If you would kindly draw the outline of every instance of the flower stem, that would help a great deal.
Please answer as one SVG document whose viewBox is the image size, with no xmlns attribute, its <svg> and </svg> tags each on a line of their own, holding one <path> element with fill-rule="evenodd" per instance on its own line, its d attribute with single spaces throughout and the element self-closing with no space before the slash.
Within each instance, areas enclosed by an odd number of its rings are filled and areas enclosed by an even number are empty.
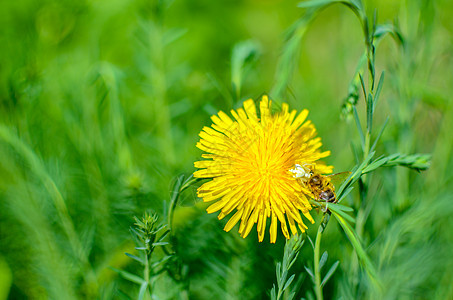
<svg viewBox="0 0 453 300">
<path fill-rule="evenodd" d="M 321 282 L 321 276 L 319 263 L 320 261 L 320 246 L 323 229 L 322 226 L 322 221 L 319 227 L 316 238 L 314 252 L 314 261 L 315 283 L 315 287 L 316 299 L 319 300 L 323 300 L 323 296 Z"/>
</svg>

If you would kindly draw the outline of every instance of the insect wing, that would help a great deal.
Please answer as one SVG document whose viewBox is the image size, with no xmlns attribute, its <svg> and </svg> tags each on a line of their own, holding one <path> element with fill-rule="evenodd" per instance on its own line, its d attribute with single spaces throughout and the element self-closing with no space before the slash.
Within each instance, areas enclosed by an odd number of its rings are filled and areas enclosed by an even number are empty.
<svg viewBox="0 0 453 300">
<path fill-rule="evenodd" d="M 346 172 L 342 172 L 328 175 L 324 176 L 335 186 L 336 186 L 340 185 L 343 181 L 347 179 L 351 173 L 352 172 L 347 171 Z"/>
</svg>

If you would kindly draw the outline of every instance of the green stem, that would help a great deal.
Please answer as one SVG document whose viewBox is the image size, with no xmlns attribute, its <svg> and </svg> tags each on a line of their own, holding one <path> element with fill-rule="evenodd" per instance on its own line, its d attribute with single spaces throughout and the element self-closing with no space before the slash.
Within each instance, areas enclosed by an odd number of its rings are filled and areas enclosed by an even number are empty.
<svg viewBox="0 0 453 300">
<path fill-rule="evenodd" d="M 186 189 L 191 186 L 194 182 L 198 180 L 198 178 L 194 178 L 192 174 L 186 179 L 184 181 L 184 177 L 178 177 L 173 190 L 170 201 L 170 206 L 167 218 L 168 228 L 171 231 L 173 223 L 173 219 L 174 211 L 175 209 L 181 193 Z"/>
<path fill-rule="evenodd" d="M 152 289 L 150 279 L 150 265 L 149 267 L 150 256 L 148 253 L 148 251 L 146 251 L 145 261 L 144 278 L 144 279 L 147 283 L 148 289 L 150 296 L 151 299 L 152 297 Z"/>
<path fill-rule="evenodd" d="M 370 148 L 371 134 L 372 133 L 367 130 L 365 136 L 365 142 L 364 153 L 363 160 L 366 160 L 369 154 Z"/>
<path fill-rule="evenodd" d="M 314 262 L 315 282 L 315 291 L 317 300 L 323 300 L 323 296 L 321 284 L 321 278 L 319 262 L 320 262 L 320 246 L 323 229 L 322 226 L 322 221 L 319 227 L 317 234 L 315 243 L 314 256 Z"/>
</svg>

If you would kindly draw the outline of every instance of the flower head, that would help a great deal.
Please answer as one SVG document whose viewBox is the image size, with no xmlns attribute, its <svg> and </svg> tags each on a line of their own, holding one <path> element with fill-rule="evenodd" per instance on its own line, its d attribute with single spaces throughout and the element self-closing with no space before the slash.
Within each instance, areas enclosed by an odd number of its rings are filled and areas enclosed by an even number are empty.
<svg viewBox="0 0 453 300">
<path fill-rule="evenodd" d="M 217 201 L 207 208 L 208 213 L 220 212 L 217 218 L 221 219 L 235 211 L 225 226 L 224 230 L 229 232 L 240 219 L 239 233 L 245 238 L 250 232 L 253 226 L 257 224 L 259 242 L 263 241 L 267 220 L 271 217 L 270 232 L 270 242 L 275 243 L 277 235 L 277 223 L 280 222 L 282 231 L 286 239 L 290 238 L 288 224 L 293 235 L 297 233 L 296 222 L 302 233 L 307 228 L 302 219 L 300 212 L 312 223 L 314 222 L 309 213 L 311 206 L 308 200 L 313 195 L 293 173 L 296 165 L 309 165 L 318 172 L 324 174 L 332 172 L 332 168 L 318 162 L 319 159 L 329 155 L 330 151 L 320 152 L 321 139 L 316 137 L 316 129 L 310 121 L 305 121 L 309 111 L 303 110 L 296 118 L 296 110 L 290 111 L 286 103 L 282 104 L 282 111 L 271 115 L 271 102 L 267 96 L 263 96 L 260 105 L 260 115 L 258 116 L 255 104 L 252 99 L 245 101 L 242 108 L 231 111 L 234 121 L 222 111 L 211 117 L 213 123 L 211 127 L 204 127 L 200 134 L 200 140 L 197 144 L 198 148 L 206 152 L 202 156 L 205 160 L 195 162 L 195 167 L 201 169 L 193 173 L 195 177 L 212 179 L 198 188 L 198 196 L 206 202 Z"/>
</svg>

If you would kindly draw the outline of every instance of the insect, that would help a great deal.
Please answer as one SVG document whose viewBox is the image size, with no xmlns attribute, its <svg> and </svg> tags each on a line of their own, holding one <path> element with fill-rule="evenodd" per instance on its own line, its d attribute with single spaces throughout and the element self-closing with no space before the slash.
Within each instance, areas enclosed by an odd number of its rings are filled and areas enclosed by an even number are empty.
<svg viewBox="0 0 453 300">
<path fill-rule="evenodd" d="M 350 172 L 344 172 L 333 174 L 327 175 L 323 175 L 312 169 L 310 164 L 303 164 L 305 165 L 296 164 L 294 169 L 289 170 L 294 174 L 293 177 L 298 178 L 304 186 L 308 188 L 313 195 L 315 200 L 320 201 L 324 201 L 328 204 L 329 203 L 336 203 L 337 201 L 335 191 L 335 187 L 333 182 L 342 182 L 348 175 L 349 177 Z M 326 212 L 327 210 L 327 204 L 326 206 Z"/>
</svg>

